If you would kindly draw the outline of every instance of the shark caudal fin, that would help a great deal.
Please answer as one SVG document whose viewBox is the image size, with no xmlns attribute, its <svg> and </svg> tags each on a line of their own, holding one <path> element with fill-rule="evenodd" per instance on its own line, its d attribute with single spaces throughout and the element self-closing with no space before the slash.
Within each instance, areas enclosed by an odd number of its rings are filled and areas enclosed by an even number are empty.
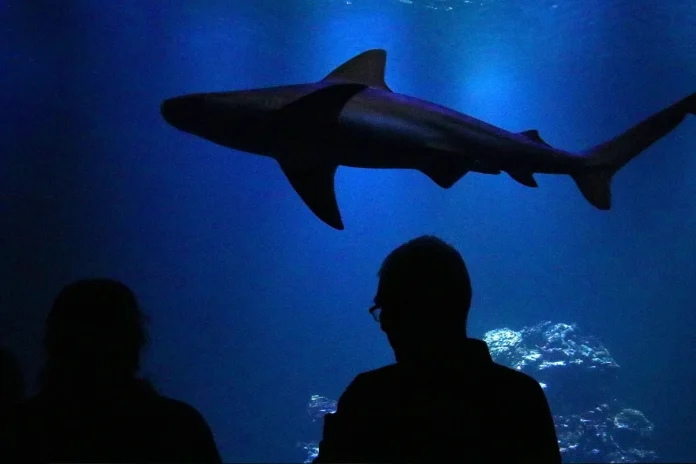
<svg viewBox="0 0 696 464">
<path fill-rule="evenodd" d="M 648 118 L 615 138 L 582 153 L 587 157 L 587 164 L 585 169 L 570 174 L 583 195 L 591 204 L 600 209 L 607 210 L 611 208 L 611 181 L 615 173 L 647 148 L 670 132 L 684 119 L 687 114 L 696 114 L 696 93 L 679 101 Z"/>
</svg>

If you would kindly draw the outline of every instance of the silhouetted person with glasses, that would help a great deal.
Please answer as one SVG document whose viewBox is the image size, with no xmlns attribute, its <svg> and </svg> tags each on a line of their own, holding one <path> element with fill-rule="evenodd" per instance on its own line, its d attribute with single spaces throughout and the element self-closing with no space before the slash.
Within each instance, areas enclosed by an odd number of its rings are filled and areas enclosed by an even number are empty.
<svg viewBox="0 0 696 464">
<path fill-rule="evenodd" d="M 11 437 L 4 452 L 10 454 L 2 462 L 30 461 L 43 462 L 221 462 L 211 431 L 204 419 L 192 406 L 160 395 L 144 380 L 137 377 L 140 355 L 147 339 L 143 315 L 132 291 L 120 282 L 106 279 L 80 280 L 64 288 L 57 297 L 48 317 L 45 335 L 46 360 L 40 380 L 41 388 L 38 395 L 18 405 L 9 428 Z"/>
<path fill-rule="evenodd" d="M 388 256 L 380 269 L 378 289 L 371 312 L 379 323 L 395 353 L 396 363 L 357 376 L 339 399 L 336 412 L 325 416 L 323 436 L 315 462 L 442 462 L 561 463 L 561 458 L 552 417 L 543 390 L 535 380 L 524 374 L 494 363 L 484 342 L 466 337 L 466 323 L 472 295 L 469 277 L 464 261 L 456 250 L 436 237 L 423 236 L 402 245 Z"/>
</svg>

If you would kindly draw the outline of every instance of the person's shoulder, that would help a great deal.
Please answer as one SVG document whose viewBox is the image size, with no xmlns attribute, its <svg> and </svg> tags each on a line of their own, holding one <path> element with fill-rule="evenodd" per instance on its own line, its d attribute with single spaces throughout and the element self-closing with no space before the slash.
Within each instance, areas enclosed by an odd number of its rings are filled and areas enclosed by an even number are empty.
<svg viewBox="0 0 696 464">
<path fill-rule="evenodd" d="M 158 410 L 157 421 L 155 426 L 159 428 L 159 432 L 162 436 L 166 436 L 171 446 L 165 452 L 177 454 L 177 460 L 181 462 L 220 462 L 220 456 L 215 444 L 213 433 L 208 423 L 202 414 L 193 406 L 183 401 L 171 398 L 158 394 L 153 403 Z M 163 459 L 172 463 L 175 459 Z"/>
<path fill-rule="evenodd" d="M 179 400 L 162 395 L 158 395 L 156 399 L 157 404 L 159 408 L 170 412 L 174 414 L 194 416 L 199 416 L 200 414 L 196 408 L 189 404 L 181 400 Z"/>
<path fill-rule="evenodd" d="M 376 369 L 360 373 L 351 382 L 342 396 L 342 400 L 348 397 L 361 396 L 365 394 L 372 396 L 375 392 L 390 389 L 390 386 L 398 381 L 399 366 L 396 364 L 391 364 Z"/>
<path fill-rule="evenodd" d="M 531 376 L 518 370 L 510 368 L 501 364 L 493 363 L 493 370 L 495 381 L 512 389 L 527 391 L 535 391 L 542 390 L 541 385 Z"/>
<path fill-rule="evenodd" d="M 169 420 L 181 422 L 186 422 L 192 424 L 207 424 L 202 414 L 194 407 L 186 402 L 161 395 L 157 395 L 154 399 L 153 404 L 161 415 L 161 417 L 165 417 Z"/>
<path fill-rule="evenodd" d="M 351 411 L 360 410 L 366 407 L 378 398 L 383 398 L 387 393 L 392 391 L 398 383 L 398 376 L 394 375 L 398 370 L 396 365 L 392 364 L 376 369 L 360 373 L 353 379 L 341 395 L 337 403 L 337 411 Z"/>
<path fill-rule="evenodd" d="M 33 397 L 26 398 L 19 401 L 10 406 L 12 410 L 18 410 L 25 411 L 35 409 L 41 406 L 42 398 L 38 396 L 31 396 Z"/>
<path fill-rule="evenodd" d="M 390 376 L 394 375 L 399 369 L 400 365 L 397 363 L 394 363 L 371 370 L 362 373 L 358 376 L 364 379 L 379 379 Z"/>
<path fill-rule="evenodd" d="M 12 432 L 23 433 L 33 433 L 32 431 L 41 426 L 46 417 L 50 416 L 55 408 L 55 406 L 40 396 L 28 397 L 5 408 L 0 415 L 0 433 L 4 434 Z M 9 431 L 5 428 L 9 427 Z"/>
<path fill-rule="evenodd" d="M 50 402 L 40 395 L 36 395 L 22 400 L 9 407 L 6 413 L 11 416 L 18 416 L 31 417 L 37 415 L 39 415 L 51 406 Z"/>
<path fill-rule="evenodd" d="M 354 384 L 363 385 L 374 385 L 394 381 L 400 374 L 401 369 L 399 364 L 395 363 L 358 374 L 353 381 Z"/>
</svg>

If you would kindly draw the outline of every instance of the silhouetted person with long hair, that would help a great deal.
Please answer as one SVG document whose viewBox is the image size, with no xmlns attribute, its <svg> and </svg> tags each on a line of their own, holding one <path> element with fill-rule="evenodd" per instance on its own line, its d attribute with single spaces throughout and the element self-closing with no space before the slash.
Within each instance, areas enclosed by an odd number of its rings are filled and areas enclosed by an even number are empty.
<svg viewBox="0 0 696 464">
<path fill-rule="evenodd" d="M 485 342 L 466 337 L 466 325 L 472 294 L 468 272 L 462 257 L 454 248 L 434 236 L 422 236 L 400 246 L 387 257 L 379 272 L 380 280 L 371 313 L 379 323 L 395 353 L 396 363 L 357 376 L 339 399 L 336 412 L 325 416 L 323 436 L 315 462 L 449 462 L 561 463 L 561 458 L 552 417 L 542 388 L 535 380 L 524 374 L 494 363 Z"/>
<path fill-rule="evenodd" d="M 45 338 L 46 361 L 40 378 L 40 393 L 17 406 L 12 426 L 8 452 L 12 461 L 61 462 L 221 462 L 211 431 L 204 419 L 192 406 L 159 395 L 147 381 L 137 377 L 141 352 L 147 341 L 144 317 L 131 290 L 119 282 L 107 279 L 81 280 L 64 288 L 57 297 L 47 319 Z"/>
</svg>

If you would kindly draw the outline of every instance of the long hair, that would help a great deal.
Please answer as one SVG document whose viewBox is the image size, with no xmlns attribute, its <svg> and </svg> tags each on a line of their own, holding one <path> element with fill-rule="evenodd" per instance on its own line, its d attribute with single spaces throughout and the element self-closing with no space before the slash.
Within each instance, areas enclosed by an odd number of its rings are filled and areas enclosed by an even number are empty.
<svg viewBox="0 0 696 464">
<path fill-rule="evenodd" d="M 47 319 L 44 341 L 46 360 L 39 380 L 43 389 L 66 382 L 79 384 L 92 378 L 98 373 L 105 373 L 112 379 L 134 380 L 140 366 L 140 355 L 148 340 L 145 324 L 146 319 L 140 308 L 133 292 L 123 283 L 108 278 L 80 280 L 64 287 L 56 298 Z"/>
</svg>

